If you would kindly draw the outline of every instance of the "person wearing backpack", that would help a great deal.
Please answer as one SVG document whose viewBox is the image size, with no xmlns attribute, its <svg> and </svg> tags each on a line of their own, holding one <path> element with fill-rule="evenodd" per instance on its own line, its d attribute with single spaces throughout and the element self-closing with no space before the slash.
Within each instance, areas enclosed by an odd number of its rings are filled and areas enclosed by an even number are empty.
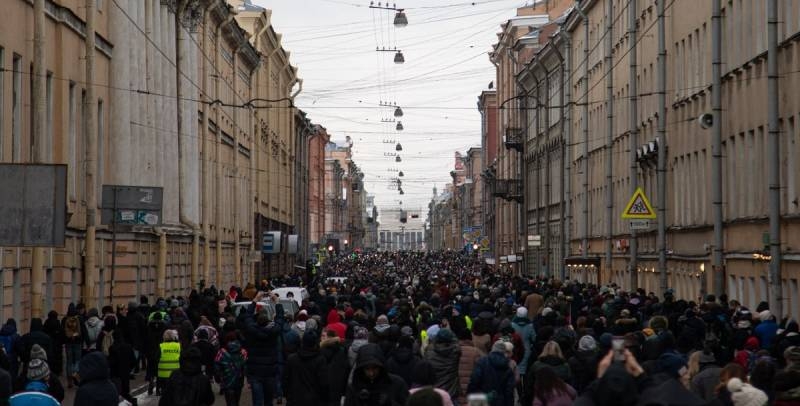
<svg viewBox="0 0 800 406">
<path fill-rule="evenodd" d="M 98 338 L 103 327 L 103 321 L 99 318 L 99 314 L 97 308 L 93 308 L 88 311 L 87 316 L 88 317 L 84 324 L 86 330 L 86 334 L 84 338 L 84 354 L 97 350 Z"/>
<path fill-rule="evenodd" d="M 238 406 L 244 385 L 245 367 L 248 355 L 246 350 L 243 349 L 235 333 L 230 333 L 225 338 L 226 343 L 217 353 L 215 359 L 215 375 L 225 398 L 226 406 Z"/>
<path fill-rule="evenodd" d="M 75 395 L 74 406 L 117 406 L 119 403 L 119 396 L 116 388 L 110 379 L 110 370 L 108 362 L 105 355 L 98 351 L 94 351 L 84 356 L 79 363 L 79 387 Z"/>
<path fill-rule="evenodd" d="M 202 372 L 202 356 L 197 348 L 190 347 L 180 355 L 180 368 L 173 373 L 166 382 L 164 386 L 161 398 L 159 400 L 159 406 L 209 406 L 213 404 L 215 399 L 210 380 Z"/>
<path fill-rule="evenodd" d="M 67 314 L 62 321 L 64 344 L 64 348 L 66 356 L 66 372 L 68 383 L 68 387 L 73 388 L 75 379 L 74 377 L 78 370 L 78 365 L 82 355 L 83 331 L 83 324 L 74 304 L 69 303 Z"/>
</svg>

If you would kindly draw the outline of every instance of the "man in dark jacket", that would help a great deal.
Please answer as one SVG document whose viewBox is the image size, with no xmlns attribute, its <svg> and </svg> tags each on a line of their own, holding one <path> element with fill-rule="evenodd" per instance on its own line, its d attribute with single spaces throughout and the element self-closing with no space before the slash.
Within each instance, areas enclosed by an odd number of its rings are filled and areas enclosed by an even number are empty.
<svg viewBox="0 0 800 406">
<path fill-rule="evenodd" d="M 147 338 L 147 322 L 145 314 L 140 311 L 138 303 L 135 301 L 130 301 L 128 305 L 127 323 L 126 330 L 129 340 L 129 342 L 133 348 L 137 361 L 135 366 L 134 373 L 139 372 L 139 361 L 145 358 L 144 354 L 145 354 Z"/>
<path fill-rule="evenodd" d="M 486 393 L 488 397 L 491 406 L 514 406 L 514 390 L 515 378 L 514 373 L 511 369 L 507 355 L 507 348 L 504 342 L 498 341 L 493 346 L 490 354 L 480 359 L 474 369 L 467 389 L 468 393 Z"/>
<path fill-rule="evenodd" d="M 288 406 L 301 405 L 319 405 L 324 403 L 328 396 L 327 369 L 325 358 L 320 354 L 318 334 L 314 331 L 308 331 L 303 335 L 301 347 L 296 353 L 289 355 L 282 378 Z"/>
<path fill-rule="evenodd" d="M 573 379 L 573 387 L 578 393 L 582 393 L 596 377 L 597 365 L 599 360 L 597 344 L 595 339 L 589 335 L 585 335 L 579 340 L 578 349 L 574 356 L 569 359 L 568 362 Z"/>
<path fill-rule="evenodd" d="M 411 388 L 413 374 L 418 364 L 421 360 L 419 356 L 413 351 L 414 341 L 413 337 L 409 336 L 402 336 L 398 342 L 398 346 L 390 355 L 387 361 L 386 365 L 388 372 L 399 376 L 404 379 L 407 385 Z"/>
<path fill-rule="evenodd" d="M 431 363 L 436 377 L 436 381 L 435 386 L 448 392 L 452 399 L 457 399 L 459 395 L 460 389 L 458 378 L 458 369 L 461 352 L 454 333 L 448 329 L 441 329 L 435 337 L 434 343 L 428 346 L 425 352 L 425 359 Z"/>
<path fill-rule="evenodd" d="M 256 303 L 263 297 L 263 292 L 259 292 L 254 301 L 248 308 L 244 319 L 245 327 L 245 347 L 248 352 L 247 369 L 248 381 L 251 387 L 254 406 L 271 405 L 275 395 L 279 356 L 279 344 L 281 329 L 277 323 L 270 321 L 266 312 L 260 312 L 256 317 L 255 312 Z"/>
<path fill-rule="evenodd" d="M 360 348 L 358 354 L 355 368 L 352 379 L 352 383 L 348 388 L 344 406 L 395 406 L 404 405 L 408 396 L 408 388 L 402 378 L 387 372 L 382 351 L 378 345 L 370 343 Z"/>
<path fill-rule="evenodd" d="M 84 355 L 79 364 L 79 387 L 75 396 L 74 406 L 117 406 L 119 401 L 117 389 L 110 379 L 110 371 L 108 363 L 105 356 L 100 352 L 95 351 Z"/>
<path fill-rule="evenodd" d="M 109 349 L 108 359 L 110 371 L 110 375 L 118 387 L 119 394 L 125 399 L 134 404 L 136 404 L 135 398 L 130 395 L 130 373 L 134 367 L 137 361 L 133 348 L 126 340 L 125 336 L 119 329 L 115 329 L 112 336 L 114 340 Z"/>
<path fill-rule="evenodd" d="M 207 330 L 201 329 L 196 332 L 197 341 L 191 344 L 191 347 L 197 348 L 200 352 L 202 356 L 202 365 L 204 366 L 206 375 L 212 378 L 214 370 L 214 360 L 216 352 L 214 345 L 209 342 L 209 336 Z"/>
<path fill-rule="evenodd" d="M 326 361 L 326 365 L 328 388 L 327 405 L 332 406 L 341 406 L 341 397 L 344 397 L 347 389 L 348 379 L 350 372 L 347 353 L 342 342 L 339 338 L 335 331 L 326 329 L 323 332 L 320 351 Z"/>
<path fill-rule="evenodd" d="M 191 405 L 204 406 L 209 406 L 213 404 L 215 399 L 210 380 L 202 372 L 202 356 L 197 348 L 190 348 L 182 352 L 179 360 L 180 368 L 172 373 L 166 384 L 159 402 L 159 406 Z"/>
<path fill-rule="evenodd" d="M 52 340 L 43 330 L 43 321 L 39 318 L 32 318 L 31 323 L 30 332 L 22 336 L 17 345 L 18 345 L 19 350 L 16 352 L 22 361 L 23 365 L 27 364 L 30 360 L 31 350 L 36 343 L 45 351 L 47 360 L 52 359 Z"/>
</svg>

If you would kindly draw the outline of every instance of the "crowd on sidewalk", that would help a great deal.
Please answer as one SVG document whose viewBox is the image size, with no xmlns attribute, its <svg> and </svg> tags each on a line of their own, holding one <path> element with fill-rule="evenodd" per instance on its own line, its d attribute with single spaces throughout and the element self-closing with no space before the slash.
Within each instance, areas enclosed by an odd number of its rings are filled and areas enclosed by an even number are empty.
<svg viewBox="0 0 800 406">
<path fill-rule="evenodd" d="M 57 405 L 64 400 L 65 387 L 77 386 L 74 405 L 100 406 L 137 403 L 129 385 L 133 375 L 144 373 L 150 394 L 159 396 L 160 406 L 240 404 L 243 391 L 250 391 L 253 406 L 273 405 L 274 400 L 289 406 L 324 405 L 426 406 L 484 404 L 493 406 L 630 405 L 731 405 L 735 406 L 800 405 L 800 333 L 796 320 L 772 314 L 765 302 L 751 310 L 721 294 L 690 300 L 675 298 L 673 292 L 624 291 L 621 287 L 516 276 L 508 268 L 490 269 L 474 255 L 452 252 L 353 253 L 333 258 L 314 272 L 271 279 L 221 291 L 214 286 L 191 291 L 184 297 L 158 298 L 151 303 L 146 296 L 122 306 L 88 309 L 81 303 L 70 305 L 63 317 L 51 310 L 46 320 L 32 319 L 29 332 L 21 336 L 11 318 L 0 329 L 0 405 Z M 282 286 L 307 288 L 308 294 L 291 307 L 273 291 Z"/>
</svg>

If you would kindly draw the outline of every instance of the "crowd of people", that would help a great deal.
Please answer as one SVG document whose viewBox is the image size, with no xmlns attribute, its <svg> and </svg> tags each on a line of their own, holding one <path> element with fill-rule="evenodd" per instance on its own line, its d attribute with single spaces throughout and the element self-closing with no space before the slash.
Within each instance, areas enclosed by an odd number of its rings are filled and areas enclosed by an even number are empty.
<svg viewBox="0 0 800 406">
<path fill-rule="evenodd" d="M 687 300 L 674 297 L 673 292 L 625 291 L 617 286 L 522 277 L 507 268 L 490 269 L 474 255 L 454 252 L 351 253 L 332 258 L 313 273 L 276 278 L 225 290 L 210 287 L 192 291 L 184 297 L 158 298 L 151 304 L 148 298 L 98 310 L 71 304 L 62 318 L 53 310 L 44 321 L 32 318 L 28 334 L 20 335 L 12 318 L 0 328 L 0 405 L 58 405 L 64 399 L 65 387 L 77 386 L 74 405 L 115 406 L 122 402 L 137 404 L 129 384 L 134 375 L 144 373 L 149 392 L 164 406 L 238 404 L 247 390 L 254 405 L 312 405 L 439 406 L 460 405 L 523 406 L 688 405 L 779 406 L 800 405 L 800 332 L 797 321 L 774 316 L 765 302 L 751 310 L 724 295 Z M 298 306 L 286 306 L 272 290 L 282 286 L 305 286 L 309 297 L 298 298 Z"/>
</svg>

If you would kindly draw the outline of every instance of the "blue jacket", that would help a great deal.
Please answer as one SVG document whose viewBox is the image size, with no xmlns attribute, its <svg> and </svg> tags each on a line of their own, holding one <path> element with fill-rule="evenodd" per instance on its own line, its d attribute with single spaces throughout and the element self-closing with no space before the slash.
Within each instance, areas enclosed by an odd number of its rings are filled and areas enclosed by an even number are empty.
<svg viewBox="0 0 800 406">
<path fill-rule="evenodd" d="M 762 349 L 770 349 L 773 341 L 777 333 L 778 327 L 777 323 L 773 320 L 762 321 L 754 330 L 754 335 L 758 338 L 760 345 Z"/>
<path fill-rule="evenodd" d="M 47 387 L 43 382 L 37 381 L 33 381 L 26 386 L 26 391 L 17 394 L 9 398 L 9 406 L 59 406 L 60 404 L 55 398 L 46 393 L 47 391 Z"/>
<path fill-rule="evenodd" d="M 536 339 L 536 333 L 532 323 L 527 317 L 515 317 L 512 321 L 511 325 L 515 332 L 521 337 L 524 347 L 524 355 L 521 361 L 519 362 L 517 370 L 523 375 L 527 369 L 532 353 L 532 346 Z"/>
<path fill-rule="evenodd" d="M 473 371 L 467 390 L 468 394 L 475 393 L 487 393 L 491 406 L 513 406 L 515 401 L 514 394 L 515 376 L 510 367 L 509 361 L 504 354 L 497 352 L 491 352 L 488 356 L 481 358 L 476 365 Z"/>
</svg>

